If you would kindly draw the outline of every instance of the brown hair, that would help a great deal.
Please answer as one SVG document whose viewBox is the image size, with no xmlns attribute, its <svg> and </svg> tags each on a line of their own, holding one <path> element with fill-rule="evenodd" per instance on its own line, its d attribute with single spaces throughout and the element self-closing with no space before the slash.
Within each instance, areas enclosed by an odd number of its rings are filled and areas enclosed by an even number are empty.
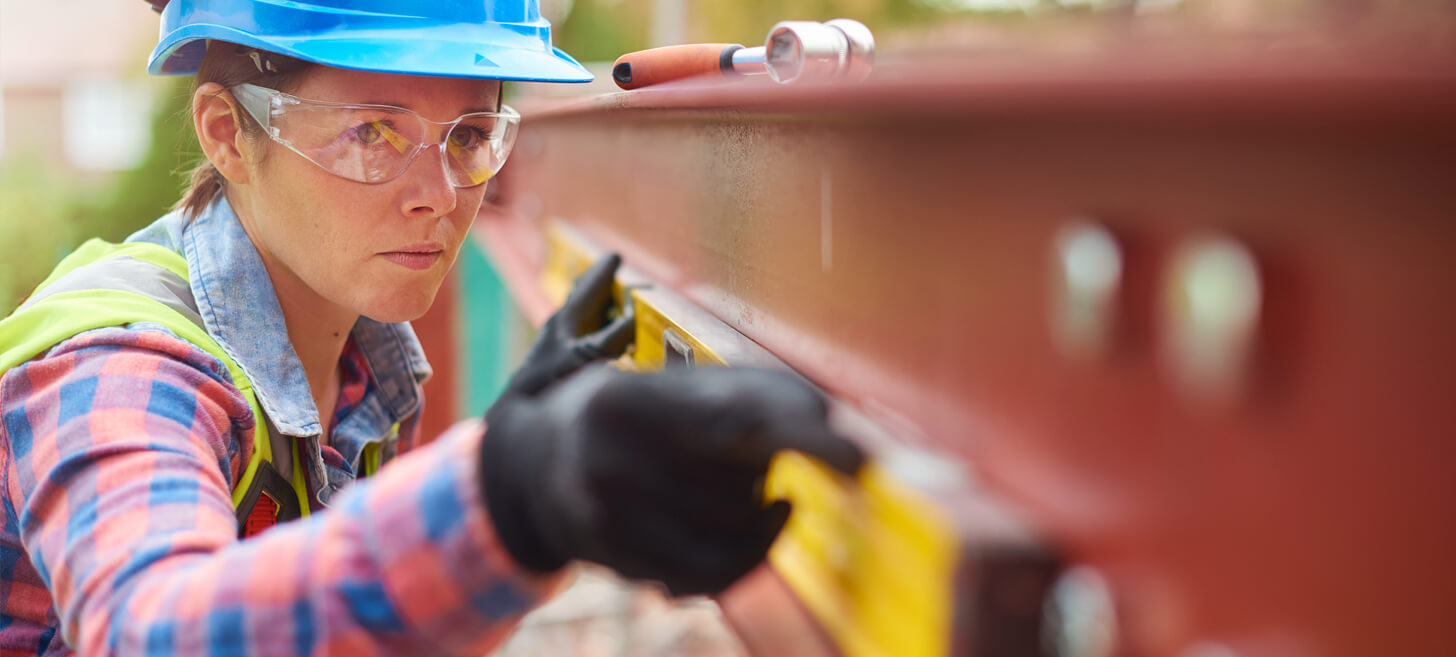
<svg viewBox="0 0 1456 657">
<path fill-rule="evenodd" d="M 221 41 L 209 41 L 193 85 L 193 95 L 202 84 L 214 81 L 225 88 L 247 83 L 282 91 L 294 91 L 303 81 L 304 75 L 315 65 L 298 59 Z M 172 209 L 184 209 L 189 218 L 194 217 L 214 201 L 226 188 L 227 180 L 204 155 L 191 174 L 189 187 Z M 248 138 L 256 138 L 262 135 L 261 127 L 244 112 L 239 112 L 239 127 Z"/>
</svg>

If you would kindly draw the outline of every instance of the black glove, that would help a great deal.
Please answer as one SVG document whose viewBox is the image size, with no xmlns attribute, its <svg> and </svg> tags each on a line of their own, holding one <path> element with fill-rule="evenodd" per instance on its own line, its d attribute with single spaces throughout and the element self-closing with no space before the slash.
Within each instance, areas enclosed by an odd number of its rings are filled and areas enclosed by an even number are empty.
<svg viewBox="0 0 1456 657">
<path fill-rule="evenodd" d="M 544 323 L 536 339 L 520 366 L 507 384 L 503 395 L 534 396 L 558 380 L 571 374 L 587 363 L 604 358 L 616 358 L 623 354 L 634 337 L 634 317 L 628 310 L 615 319 L 609 319 L 607 312 L 612 302 L 612 283 L 621 258 L 616 254 L 610 254 L 600 259 L 576 280 L 563 306 Z"/>
<path fill-rule="evenodd" d="M 855 474 L 864 458 L 858 448 L 829 430 L 824 400 L 811 388 L 789 374 L 762 370 L 721 368 L 630 374 L 599 367 L 566 380 L 539 397 L 506 399 L 491 409 L 481 452 L 480 471 L 484 500 L 501 541 L 521 565 L 548 573 L 577 558 L 612 568 L 627 578 L 661 581 L 672 595 L 716 594 L 760 563 L 789 516 L 789 504 L 783 500 L 765 505 L 761 487 L 771 459 L 781 449 L 795 450 L 814 456 L 846 474 Z"/>
</svg>

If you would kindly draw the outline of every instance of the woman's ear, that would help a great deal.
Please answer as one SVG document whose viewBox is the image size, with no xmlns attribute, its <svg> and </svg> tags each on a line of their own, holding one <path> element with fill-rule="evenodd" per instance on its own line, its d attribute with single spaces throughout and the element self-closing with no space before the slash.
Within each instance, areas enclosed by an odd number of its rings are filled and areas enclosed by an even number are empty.
<svg viewBox="0 0 1456 657">
<path fill-rule="evenodd" d="M 199 86 L 194 93 L 192 101 L 192 113 L 194 128 L 204 155 L 230 183 L 241 184 L 249 182 L 250 175 L 245 156 L 245 136 L 242 130 L 241 109 L 229 93 L 220 85 L 213 81 Z"/>
</svg>

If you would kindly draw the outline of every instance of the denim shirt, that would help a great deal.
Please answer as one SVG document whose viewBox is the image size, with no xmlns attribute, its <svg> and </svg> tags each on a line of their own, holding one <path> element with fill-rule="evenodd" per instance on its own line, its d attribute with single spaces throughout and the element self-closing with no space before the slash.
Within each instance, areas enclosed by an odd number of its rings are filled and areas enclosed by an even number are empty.
<svg viewBox="0 0 1456 657">
<path fill-rule="evenodd" d="M 350 414 L 335 426 L 329 444 L 341 454 L 350 471 L 324 464 L 319 442 L 324 427 L 299 358 L 290 343 L 282 310 L 260 255 L 225 197 L 220 197 L 190 221 L 181 210 L 171 212 L 127 238 L 128 242 L 152 242 L 183 254 L 187 263 L 191 290 L 207 331 L 250 379 L 269 425 L 273 443 L 274 465 L 286 476 L 292 471 L 290 441 L 297 441 L 317 502 L 325 506 L 334 492 L 353 480 L 360 467 L 365 446 L 379 442 L 382 460 L 392 457 L 397 450 L 398 427 L 415 423 L 422 408 L 421 385 L 432 373 L 418 339 L 407 322 L 384 323 L 361 317 L 351 332 L 373 375 L 373 386 Z"/>
</svg>

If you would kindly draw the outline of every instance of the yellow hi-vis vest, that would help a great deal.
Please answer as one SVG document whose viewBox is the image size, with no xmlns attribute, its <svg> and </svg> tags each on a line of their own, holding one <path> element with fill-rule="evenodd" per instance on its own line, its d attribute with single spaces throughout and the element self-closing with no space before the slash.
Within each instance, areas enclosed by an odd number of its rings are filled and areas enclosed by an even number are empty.
<svg viewBox="0 0 1456 657">
<path fill-rule="evenodd" d="M 92 238 L 63 260 L 19 309 L 0 322 L 0 375 L 75 335 L 93 329 L 143 322 L 155 323 L 217 358 L 226 366 L 235 385 L 247 401 L 254 418 L 253 452 L 240 479 L 233 485 L 232 498 L 241 537 L 253 535 L 277 523 L 309 515 L 310 506 L 296 441 L 291 478 L 283 476 L 274 466 L 267 422 L 249 378 L 206 331 L 190 290 L 186 260 L 181 255 L 165 247 L 150 243 L 113 244 Z M 362 467 L 366 477 L 379 467 L 378 444 L 371 444 L 365 451 Z"/>
</svg>

